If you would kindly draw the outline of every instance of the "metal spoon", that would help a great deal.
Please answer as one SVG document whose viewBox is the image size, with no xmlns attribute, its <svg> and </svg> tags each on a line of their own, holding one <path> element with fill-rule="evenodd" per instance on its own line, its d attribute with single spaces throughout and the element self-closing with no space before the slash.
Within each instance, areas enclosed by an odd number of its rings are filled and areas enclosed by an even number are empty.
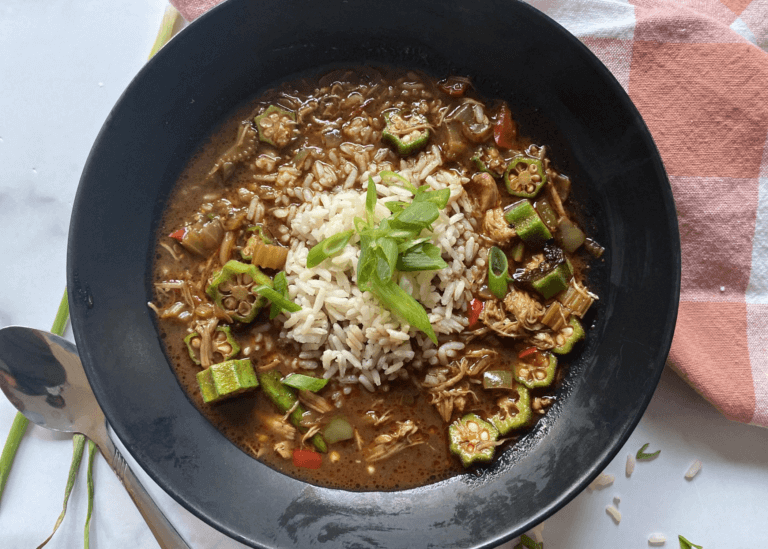
<svg viewBox="0 0 768 549">
<path fill-rule="evenodd" d="M 54 334 L 29 328 L 12 326 L 0 329 L 0 388 L 13 405 L 31 421 L 45 428 L 61 432 L 81 433 L 94 442 L 127 490 L 162 549 L 190 549 L 154 502 L 131 470 L 109 437 L 106 419 L 93 393 L 74 344 Z"/>
</svg>

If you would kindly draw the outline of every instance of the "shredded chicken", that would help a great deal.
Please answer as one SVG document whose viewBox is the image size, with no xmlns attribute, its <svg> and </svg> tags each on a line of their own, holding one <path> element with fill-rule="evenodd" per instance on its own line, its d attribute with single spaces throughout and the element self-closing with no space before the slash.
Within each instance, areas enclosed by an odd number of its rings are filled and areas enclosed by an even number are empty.
<svg viewBox="0 0 768 549">
<path fill-rule="evenodd" d="M 310 391 L 303 390 L 299 392 L 299 401 L 311 409 L 321 414 L 332 412 L 336 408 L 324 398 Z"/>
<path fill-rule="evenodd" d="M 369 410 L 365 415 L 370 418 L 374 426 L 378 426 L 384 423 L 389 420 L 392 412 L 389 410 L 380 415 L 374 410 Z"/>
<path fill-rule="evenodd" d="M 218 324 L 218 318 L 213 318 L 202 322 L 198 321 L 196 327 L 196 331 L 201 339 L 199 351 L 199 356 L 201 365 L 204 369 L 210 367 L 213 363 L 213 356 L 214 350 L 213 339 L 213 335 Z"/>
<path fill-rule="evenodd" d="M 546 185 L 546 190 L 550 199 L 550 203 L 551 203 L 559 218 L 568 217 L 563 206 L 562 201 L 550 177 L 549 176 Z"/>
<path fill-rule="evenodd" d="M 500 207 L 486 211 L 483 221 L 482 232 L 488 237 L 496 243 L 500 244 L 504 244 L 517 235 L 516 232 L 503 217 L 503 211 Z"/>
<path fill-rule="evenodd" d="M 309 439 L 310 439 L 316 435 L 320 430 L 320 426 L 316 425 L 314 425 L 304 434 L 301 440 L 302 447 Z"/>
<path fill-rule="evenodd" d="M 285 459 L 290 459 L 292 456 L 294 446 L 292 441 L 286 441 L 288 440 L 276 443 L 273 448 L 275 452 Z"/>
<path fill-rule="evenodd" d="M 172 257 L 174 261 L 178 261 L 180 260 L 182 256 L 176 253 L 171 245 L 168 244 L 164 242 L 159 242 L 159 245 L 165 249 Z"/>
<path fill-rule="evenodd" d="M 266 417 L 261 417 L 261 422 L 266 428 L 275 434 L 286 440 L 294 440 L 296 433 L 296 428 L 285 420 L 283 417 L 275 415 L 270 415 Z"/>
<path fill-rule="evenodd" d="M 554 338 L 552 334 L 548 332 L 539 332 L 534 334 L 529 338 L 528 337 L 527 342 L 541 350 L 548 350 L 553 348 L 556 346 Z"/>
<path fill-rule="evenodd" d="M 262 365 L 256 368 L 262 372 L 271 370 L 277 367 L 281 362 L 281 357 L 277 356 L 265 364 Z"/>
<path fill-rule="evenodd" d="M 366 461 L 372 463 L 387 459 L 408 448 L 414 446 L 424 443 L 426 441 L 426 437 L 419 433 L 419 427 L 411 420 L 397 421 L 395 430 L 388 434 L 380 435 L 374 439 L 374 444 L 369 450 L 366 456 Z"/>
<path fill-rule="evenodd" d="M 526 334 L 518 321 L 508 318 L 506 313 L 503 308 L 501 302 L 497 300 L 487 300 L 485 306 L 479 317 L 482 322 L 492 330 L 501 336 L 510 337 L 522 337 Z"/>
<path fill-rule="evenodd" d="M 297 399 L 291 407 L 286 412 L 283 417 L 283 421 L 287 421 L 291 414 L 299 407 L 300 403 L 298 399 Z"/>
<path fill-rule="evenodd" d="M 353 430 L 354 438 L 358 451 L 362 451 L 362 450 L 364 446 L 364 441 L 356 428 Z"/>
<path fill-rule="evenodd" d="M 450 389 L 437 392 L 430 390 L 430 404 L 434 405 L 444 421 L 449 424 L 454 411 L 463 412 L 470 397 L 477 403 L 478 397 L 469 387 L 469 382 L 465 381 L 457 386 Z"/>
<path fill-rule="evenodd" d="M 503 303 L 506 310 L 511 313 L 524 329 L 531 331 L 539 330 L 543 327 L 540 321 L 545 312 L 545 307 L 527 292 L 517 289 L 512 285 Z"/>
<path fill-rule="evenodd" d="M 429 392 L 439 392 L 451 387 L 457 383 L 466 375 L 469 370 L 469 364 L 466 358 L 461 358 L 458 364 L 458 372 L 451 378 L 431 388 Z"/>
</svg>

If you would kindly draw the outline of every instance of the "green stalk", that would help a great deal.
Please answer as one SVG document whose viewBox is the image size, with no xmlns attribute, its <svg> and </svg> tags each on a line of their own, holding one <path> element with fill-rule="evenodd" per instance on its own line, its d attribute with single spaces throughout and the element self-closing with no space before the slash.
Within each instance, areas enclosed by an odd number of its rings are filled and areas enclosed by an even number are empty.
<svg viewBox="0 0 768 549">
<path fill-rule="evenodd" d="M 7 481 L 16 452 L 25 433 L 28 425 L 28 419 L 18 411 L 13 422 L 1 455 L 0 456 L 0 498 Z"/>
<path fill-rule="evenodd" d="M 148 58 L 151 58 L 173 37 L 175 29 L 180 18 L 180 14 L 174 7 L 169 5 L 166 9 L 162 18 L 161 25 Z"/>
<path fill-rule="evenodd" d="M 74 445 L 73 455 L 64 496 L 63 509 L 56 522 L 52 532 L 48 538 L 43 543 L 39 545 L 37 549 L 40 549 L 46 545 L 54 535 L 64 518 L 66 513 L 68 501 L 70 495 L 73 487 L 81 461 L 86 439 L 84 435 L 78 434 L 73 435 L 73 447 Z"/>
<path fill-rule="evenodd" d="M 88 502 L 87 515 L 84 530 L 84 549 L 89 549 L 89 533 L 90 523 L 93 507 L 94 495 L 93 472 L 93 463 L 97 452 L 97 448 L 93 441 L 88 440 L 88 461 L 87 478 Z"/>
<path fill-rule="evenodd" d="M 2 452 L 0 455 L 0 500 L 2 497 L 3 491 L 9 475 L 17 451 L 21 441 L 26 431 L 29 421 L 23 414 L 17 412 Z M 51 331 L 55 334 L 60 336 L 64 333 L 69 315 L 69 308 L 67 292 L 65 288 Z"/>
<path fill-rule="evenodd" d="M 69 316 L 69 307 L 67 290 L 65 289 L 51 329 L 51 332 L 59 336 L 63 336 Z"/>
</svg>

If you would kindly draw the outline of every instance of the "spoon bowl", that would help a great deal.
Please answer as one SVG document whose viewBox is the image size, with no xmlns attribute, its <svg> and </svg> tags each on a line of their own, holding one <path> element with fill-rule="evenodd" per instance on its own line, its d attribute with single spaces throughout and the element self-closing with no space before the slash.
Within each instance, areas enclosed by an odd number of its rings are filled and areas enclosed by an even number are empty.
<svg viewBox="0 0 768 549">
<path fill-rule="evenodd" d="M 94 442 L 118 476 L 163 549 L 190 549 L 154 502 L 128 466 L 109 436 L 106 419 L 93 393 L 74 344 L 67 340 L 54 334 L 26 327 L 11 326 L 0 329 L 0 389 L 14 406 L 32 422 L 47 429 L 63 432 L 81 433 Z"/>
<path fill-rule="evenodd" d="M 51 430 L 65 432 L 92 434 L 105 423 L 105 419 L 88 382 L 74 344 L 64 338 L 42 331 L 16 326 L 0 329 L 0 388 L 12 404 L 33 423 Z"/>
</svg>

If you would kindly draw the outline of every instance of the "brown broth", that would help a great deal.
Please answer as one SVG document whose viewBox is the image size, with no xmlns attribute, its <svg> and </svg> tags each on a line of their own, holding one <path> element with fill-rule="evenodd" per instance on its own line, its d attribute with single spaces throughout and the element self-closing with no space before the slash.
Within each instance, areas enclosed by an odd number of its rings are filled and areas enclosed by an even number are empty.
<svg viewBox="0 0 768 549">
<path fill-rule="evenodd" d="M 332 454 L 324 455 L 322 468 L 315 470 L 298 467 L 271 449 L 283 438 L 268 428 L 270 421 L 282 416 L 260 390 L 211 405 L 203 402 L 195 376 L 201 368 L 192 361 L 183 340 L 192 330 L 190 321 L 180 318 L 159 319 L 162 336 L 178 380 L 197 408 L 233 443 L 276 470 L 318 485 L 355 490 L 389 490 L 409 488 L 444 479 L 465 470 L 448 451 L 447 425 L 418 384 L 424 379 L 424 370 L 412 372 L 411 379 L 388 381 L 374 394 L 357 385 L 344 394 L 344 387 L 334 379 L 320 393 L 331 401 L 343 403 L 338 410 L 321 416 L 323 425 L 339 413 L 347 417 L 367 446 L 399 422 L 413 420 L 424 438 L 422 443 L 405 449 L 388 459 L 369 464 L 353 439 L 331 445 Z M 246 213 L 252 196 L 270 196 L 275 187 L 267 182 L 254 182 L 252 171 L 242 162 L 224 182 L 208 175 L 212 167 L 231 146 L 239 128 L 267 105 L 285 101 L 285 97 L 301 98 L 301 105 L 323 100 L 323 93 L 348 93 L 348 87 L 378 79 L 382 93 L 372 96 L 347 112 L 329 113 L 327 124 L 318 120 L 302 125 L 301 136 L 281 151 L 262 144 L 258 152 L 281 157 L 280 163 L 295 157 L 302 150 L 325 147 L 324 128 L 338 126 L 351 115 L 369 112 L 373 129 L 380 131 L 383 123 L 377 114 L 403 101 L 408 105 L 440 100 L 448 114 L 465 101 L 465 97 L 451 97 L 440 90 L 435 81 L 426 76 L 398 71 L 375 73 L 370 70 L 338 72 L 317 81 L 305 80 L 270 90 L 243 106 L 218 128 L 200 148 L 179 179 L 159 229 L 155 281 L 179 280 L 188 281 L 195 302 L 205 302 L 205 283 L 221 264 L 216 250 L 204 259 L 183 251 L 168 235 L 182 226 L 204 222 L 207 215 L 234 222 Z M 279 327 L 275 321 L 264 331 L 264 313 L 252 324 L 232 323 L 232 333 L 244 348 L 263 349 L 250 355 L 257 370 L 277 357 L 282 375 L 301 370 L 297 365 L 300 359 L 298 346 L 279 338 Z M 508 365 L 527 344 L 502 338 L 482 336 L 467 346 L 471 349 L 493 348 L 499 352 L 493 367 Z M 499 391 L 483 391 L 480 384 L 478 401 L 470 400 L 461 411 L 453 411 L 452 421 L 472 411 L 484 417 L 492 414 Z M 544 398 L 545 406 L 525 428 L 509 433 L 506 444 L 513 444 L 539 418 L 555 398 L 556 384 L 531 391 L 531 398 Z M 453 170 L 473 170 L 470 159 L 475 149 L 468 147 L 448 161 Z M 166 310 L 175 301 L 185 301 L 177 292 L 157 292 L 155 298 L 159 310 Z M 267 209 L 263 224 L 273 236 L 279 236 L 281 221 Z M 436 125 L 432 139 L 444 149 L 448 138 L 444 125 Z M 582 256 L 571 257 L 578 281 L 585 278 L 586 266 Z M 238 235 L 235 250 L 244 244 L 246 223 L 231 230 Z M 502 183 L 499 188 L 502 208 L 517 199 L 506 194 Z M 514 150 L 525 151 L 532 143 L 519 136 Z M 395 164 L 399 157 L 391 150 L 382 154 Z M 566 361 L 561 361 L 556 379 L 563 378 Z M 487 287 L 477 287 L 476 295 L 487 298 Z M 402 81 L 423 83 L 422 89 L 406 86 Z M 486 103 L 489 114 L 499 106 L 499 102 Z M 377 426 L 373 421 L 387 413 L 388 420 Z M 346 88 L 335 82 L 352 83 Z M 340 395 L 335 401 L 328 395 Z M 163 244 L 173 250 L 173 256 Z"/>
</svg>

